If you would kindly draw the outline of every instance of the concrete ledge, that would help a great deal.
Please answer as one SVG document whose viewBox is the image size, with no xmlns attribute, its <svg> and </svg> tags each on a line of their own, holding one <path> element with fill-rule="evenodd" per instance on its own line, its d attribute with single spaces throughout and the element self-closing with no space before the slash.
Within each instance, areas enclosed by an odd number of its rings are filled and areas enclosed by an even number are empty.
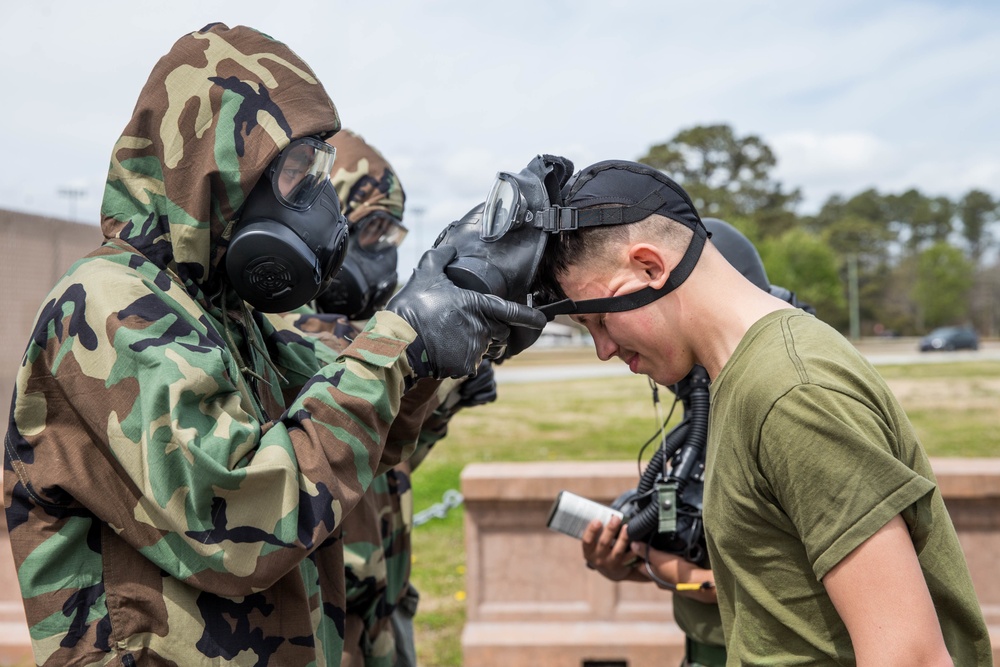
<svg viewBox="0 0 1000 667">
<path fill-rule="evenodd" d="M 558 623 L 546 624 L 543 635 L 536 624 L 516 623 L 489 623 L 467 624 L 462 636 L 464 665 L 543 665 L 547 667 L 578 667 L 590 665 L 633 667 L 659 667 L 679 664 L 683 657 L 684 636 L 676 626 L 666 630 L 662 623 L 638 622 L 622 627 L 597 622 L 593 623 Z"/>
<path fill-rule="evenodd" d="M 509 667 L 545 665 L 555 667 L 637 667 L 678 664 L 683 654 L 683 635 L 673 622 L 671 596 L 655 587 L 631 582 L 613 583 L 583 567 L 579 543 L 575 539 L 549 531 L 545 525 L 553 499 L 564 489 L 606 504 L 636 484 L 639 473 L 635 461 L 599 462 L 546 462 L 471 464 L 461 475 L 465 507 L 467 621 L 462 637 L 464 667 Z M 938 458 L 931 461 L 966 557 L 991 635 L 995 661 L 1000 665 L 1000 459 Z"/>
<path fill-rule="evenodd" d="M 1000 499 L 1000 459 L 946 458 L 933 458 L 932 463 L 942 493 L 947 501 L 958 499 L 972 499 L 989 500 Z"/>
</svg>

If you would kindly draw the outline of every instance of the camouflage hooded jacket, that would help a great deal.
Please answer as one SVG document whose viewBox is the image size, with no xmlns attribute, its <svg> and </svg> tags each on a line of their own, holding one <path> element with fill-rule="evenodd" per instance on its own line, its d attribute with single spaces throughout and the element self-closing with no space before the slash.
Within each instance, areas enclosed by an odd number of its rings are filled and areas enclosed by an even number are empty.
<svg viewBox="0 0 1000 667">
<path fill-rule="evenodd" d="M 4 485 L 7 522 L 37 663 L 47 665 L 339 665 L 344 615 L 343 551 L 335 531 L 376 475 L 399 462 L 413 445 L 421 400 L 434 394 L 419 383 L 403 397 L 404 377 L 410 373 L 404 352 L 414 330 L 393 314 L 381 313 L 341 356 L 248 308 L 225 284 L 221 262 L 238 209 L 265 167 L 292 138 L 336 132 L 340 124 L 336 109 L 310 69 L 286 46 L 254 30 L 215 24 L 181 38 L 153 69 L 130 121 L 114 148 L 102 209 L 105 245 L 72 266 L 42 304 L 18 376 L 5 446 Z M 408 403 L 413 420 L 395 420 L 401 402 Z"/>
</svg>

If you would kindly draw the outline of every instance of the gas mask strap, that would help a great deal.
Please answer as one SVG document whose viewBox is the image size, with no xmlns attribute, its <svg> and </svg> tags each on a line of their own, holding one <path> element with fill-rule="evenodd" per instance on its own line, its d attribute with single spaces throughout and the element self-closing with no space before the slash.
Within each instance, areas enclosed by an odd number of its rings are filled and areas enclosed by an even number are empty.
<svg viewBox="0 0 1000 667">
<path fill-rule="evenodd" d="M 665 185 L 659 189 L 650 193 L 641 201 L 631 206 L 617 206 L 609 208 L 588 208 L 578 212 L 578 223 L 580 227 L 587 227 L 620 224 L 627 224 L 640 221 L 658 212 L 663 205 L 667 203 L 667 199 L 660 194 L 660 190 L 667 189 Z"/>
<path fill-rule="evenodd" d="M 702 252 L 706 238 L 709 236 L 706 229 L 699 225 L 695 229 L 690 243 L 683 256 L 662 287 L 658 288 L 646 287 L 630 294 L 594 299 L 590 299 L 577 302 L 570 299 L 564 299 L 538 308 L 550 321 L 558 314 L 594 314 L 622 312 L 639 308 L 651 303 L 674 290 L 684 282 L 693 270 Z"/>
<path fill-rule="evenodd" d="M 581 228 L 634 223 L 642 220 L 657 212 L 668 201 L 657 189 L 635 205 L 627 206 L 606 206 L 581 210 L 573 207 L 553 206 L 538 212 L 533 222 L 534 226 L 545 232 L 552 233 L 575 230 Z M 608 199 L 605 204 L 620 204 L 618 200 Z M 594 206 L 592 201 L 588 206 Z M 663 185 L 661 190 L 668 186 Z"/>
</svg>

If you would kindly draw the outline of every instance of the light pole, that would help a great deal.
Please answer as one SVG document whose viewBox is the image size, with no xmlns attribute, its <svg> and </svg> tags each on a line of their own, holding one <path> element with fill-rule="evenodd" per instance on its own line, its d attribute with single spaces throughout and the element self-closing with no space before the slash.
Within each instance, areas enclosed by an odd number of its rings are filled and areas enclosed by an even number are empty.
<svg viewBox="0 0 1000 667">
<path fill-rule="evenodd" d="M 848 284 L 850 327 L 850 340 L 855 341 L 860 340 L 860 317 L 857 255 L 852 253 L 847 256 L 848 270 Z"/>
<path fill-rule="evenodd" d="M 58 190 L 59 195 L 69 198 L 70 202 L 70 220 L 76 222 L 76 201 L 85 195 L 85 190 L 79 188 L 65 187 Z"/>
</svg>

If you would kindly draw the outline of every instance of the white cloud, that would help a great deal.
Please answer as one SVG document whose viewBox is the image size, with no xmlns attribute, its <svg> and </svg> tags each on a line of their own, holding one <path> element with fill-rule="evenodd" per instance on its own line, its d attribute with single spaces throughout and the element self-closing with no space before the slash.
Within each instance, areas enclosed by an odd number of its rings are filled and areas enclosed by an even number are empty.
<svg viewBox="0 0 1000 667">
<path fill-rule="evenodd" d="M 767 137 L 766 141 L 774 150 L 779 164 L 773 175 L 788 188 L 799 187 L 804 195 L 801 213 L 813 213 L 831 194 L 840 193 L 849 196 L 880 182 L 886 173 L 891 173 L 898 157 L 891 145 L 871 134 L 862 132 L 845 132 L 826 135 L 814 132 L 799 131 Z"/>
<path fill-rule="evenodd" d="M 873 135 L 861 132 L 848 132 L 826 135 L 809 132 L 795 132 L 775 136 L 767 139 L 781 160 L 782 169 L 792 175 L 808 178 L 822 177 L 829 174 L 836 175 L 883 167 L 892 159 L 892 150 L 890 146 Z"/>
<path fill-rule="evenodd" d="M 915 162 L 888 183 L 895 183 L 895 189 L 901 190 L 913 187 L 925 189 L 927 194 L 947 196 L 953 198 L 960 197 L 972 189 L 979 189 L 993 193 L 995 197 L 1000 194 L 1000 157 L 965 157 L 941 159 L 935 162 Z M 933 183 L 931 188 L 922 184 Z"/>
</svg>

